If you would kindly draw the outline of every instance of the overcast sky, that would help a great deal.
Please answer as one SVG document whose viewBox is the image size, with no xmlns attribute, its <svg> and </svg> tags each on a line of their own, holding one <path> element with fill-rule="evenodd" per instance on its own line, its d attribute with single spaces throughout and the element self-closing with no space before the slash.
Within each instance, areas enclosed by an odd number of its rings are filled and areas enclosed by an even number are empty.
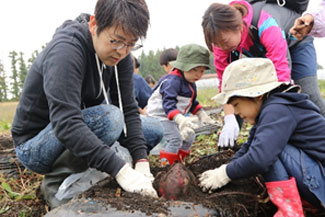
<svg viewBox="0 0 325 217">
<path fill-rule="evenodd" d="M 5 69 L 9 71 L 10 64 L 8 60 L 8 53 L 13 50 L 24 52 L 25 58 L 29 58 L 34 50 L 40 50 L 42 45 L 49 41 L 58 26 L 68 19 L 73 19 L 81 13 L 84 12 L 93 14 L 96 0 L 7 0 L 9 1 L 2 0 L 0 4 L 1 31 L 0 38 L 0 59 L 5 66 Z M 212 2 L 218 2 L 228 3 L 228 0 L 219 1 L 213 0 L 147 0 L 151 19 L 151 23 L 144 46 L 144 51 L 154 50 L 184 45 L 188 43 L 197 43 L 205 46 L 201 23 L 204 12 Z M 317 50 L 318 62 L 320 62 L 320 58 L 325 59 L 325 38 L 315 40 L 315 46 Z M 309 8 L 316 8 L 319 4 L 321 0 L 314 0 L 310 2 Z M 141 51 L 134 54 L 139 55 Z"/>
</svg>

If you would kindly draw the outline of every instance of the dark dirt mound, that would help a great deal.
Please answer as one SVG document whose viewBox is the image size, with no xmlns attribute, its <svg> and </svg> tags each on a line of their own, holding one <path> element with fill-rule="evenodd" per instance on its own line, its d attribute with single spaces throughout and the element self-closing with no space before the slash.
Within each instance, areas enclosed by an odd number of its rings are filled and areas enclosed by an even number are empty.
<svg viewBox="0 0 325 217">
<path fill-rule="evenodd" d="M 168 200 L 176 200 L 183 196 L 186 197 L 197 185 L 197 180 L 193 173 L 186 167 L 181 163 L 177 162 L 173 165 L 172 165 L 168 171 L 163 171 L 157 174 L 154 181 L 153 185 L 158 191 L 159 196 L 164 198 Z"/>
<path fill-rule="evenodd" d="M 45 203 L 40 195 L 39 186 L 42 176 L 32 172 L 26 170 L 18 161 L 16 156 L 12 138 L 9 133 L 0 133 L 0 184 L 1 182 L 0 191 L 0 216 L 5 217 L 15 217 L 26 216 L 39 217 L 43 216 L 47 212 Z M 5 188 L 2 186 L 11 186 Z"/>
<path fill-rule="evenodd" d="M 198 186 L 194 184 L 190 186 L 186 194 L 178 197 L 178 201 L 185 202 L 195 205 L 200 205 L 214 211 L 213 216 L 274 216 L 275 208 L 268 199 L 265 187 L 260 181 L 258 177 L 251 177 L 251 178 L 234 181 L 222 188 L 210 194 L 202 192 Z M 79 197 L 80 198 L 90 199 L 98 203 L 106 204 L 119 210 L 134 211 L 140 211 L 149 215 L 156 213 L 160 213 L 168 215 L 170 207 L 175 205 L 175 201 L 167 200 L 163 198 L 157 199 L 142 197 L 137 194 L 128 193 L 121 190 L 116 182 L 112 178 L 108 178 Z M 212 169 L 224 163 L 228 162 L 234 151 L 228 150 L 204 157 L 186 166 L 196 176 L 208 169 Z M 159 172 L 167 171 L 170 168 L 155 168 L 151 170 L 157 178 L 154 183 L 154 187 L 158 190 L 159 186 Z"/>
<path fill-rule="evenodd" d="M 2 173 L 8 176 L 17 176 L 18 174 L 19 169 L 23 169 L 24 168 L 17 160 L 14 147 L 12 138 L 10 134 L 0 134 L 0 173 Z"/>
</svg>

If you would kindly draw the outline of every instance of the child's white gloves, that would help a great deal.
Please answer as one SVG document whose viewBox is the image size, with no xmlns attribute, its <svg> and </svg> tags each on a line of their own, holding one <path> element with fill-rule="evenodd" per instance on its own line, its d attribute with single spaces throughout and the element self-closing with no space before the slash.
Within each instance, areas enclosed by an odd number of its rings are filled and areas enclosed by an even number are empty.
<svg viewBox="0 0 325 217">
<path fill-rule="evenodd" d="M 221 147 L 229 147 L 229 146 L 233 147 L 234 145 L 234 141 L 237 140 L 239 133 L 239 126 L 236 119 L 234 114 L 229 114 L 224 117 L 224 125 L 222 129 L 221 133 L 219 137 L 218 146 Z"/>
<path fill-rule="evenodd" d="M 177 114 L 174 119 L 178 126 L 181 135 L 183 140 L 187 140 L 191 137 L 190 136 L 196 135 L 195 134 L 194 128 L 195 129 L 199 127 L 199 121 L 197 116 L 194 116 L 186 117 L 181 114 Z"/>
<path fill-rule="evenodd" d="M 139 193 L 144 196 L 148 196 L 156 198 L 158 197 L 157 193 L 153 187 L 151 182 L 150 179 L 140 172 L 133 169 L 132 169 L 128 163 L 126 163 L 120 170 L 117 174 L 115 178 L 118 183 L 125 191 L 135 193 Z"/>
<path fill-rule="evenodd" d="M 207 113 L 202 109 L 197 112 L 197 116 L 198 116 L 201 123 L 201 124 L 205 125 L 203 124 L 215 124 L 215 121 L 209 117 Z"/>
<path fill-rule="evenodd" d="M 226 170 L 227 164 L 224 164 L 219 167 L 215 169 L 212 170 L 208 170 L 202 173 L 199 177 L 200 184 L 199 185 L 202 189 L 205 192 L 209 190 L 209 192 L 222 187 L 230 182 L 231 180 L 228 176 L 226 172 Z"/>
<path fill-rule="evenodd" d="M 144 159 L 139 161 L 135 164 L 135 170 L 142 173 L 143 174 L 148 178 L 149 178 L 152 183 L 153 183 L 154 179 L 154 177 L 151 172 L 150 169 L 149 161 Z"/>
</svg>

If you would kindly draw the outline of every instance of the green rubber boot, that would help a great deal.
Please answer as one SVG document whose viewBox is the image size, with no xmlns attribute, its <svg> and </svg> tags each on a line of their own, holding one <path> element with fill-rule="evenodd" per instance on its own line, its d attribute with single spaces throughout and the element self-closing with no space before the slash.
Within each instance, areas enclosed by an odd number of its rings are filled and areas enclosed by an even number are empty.
<svg viewBox="0 0 325 217">
<path fill-rule="evenodd" d="M 52 209 L 61 205 L 68 202 L 70 200 L 58 200 L 55 196 L 60 186 L 65 179 L 70 175 L 74 173 L 78 173 L 87 170 L 88 166 L 86 162 L 74 156 L 69 150 L 65 150 L 57 159 L 54 163 L 52 167 L 52 171 L 46 174 L 45 175 L 40 187 L 40 189 L 46 202 L 48 206 Z"/>
</svg>

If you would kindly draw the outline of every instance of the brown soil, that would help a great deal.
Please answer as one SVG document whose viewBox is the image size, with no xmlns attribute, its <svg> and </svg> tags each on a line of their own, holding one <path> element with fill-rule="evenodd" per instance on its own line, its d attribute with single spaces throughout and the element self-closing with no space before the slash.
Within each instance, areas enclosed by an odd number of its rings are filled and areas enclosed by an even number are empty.
<svg viewBox="0 0 325 217">
<path fill-rule="evenodd" d="M 2 133 L 0 136 L 0 180 L 1 184 L 0 189 L 0 217 L 18 217 L 25 216 L 40 217 L 47 213 L 48 209 L 40 193 L 39 189 L 39 185 L 42 179 L 42 176 L 27 170 L 18 162 L 15 152 L 11 135 L 8 133 Z M 13 192 L 19 193 L 22 197 L 22 199 L 18 195 L 15 199 L 11 197 L 9 192 L 5 190 L 2 186 L 4 183 L 8 184 Z"/>
<path fill-rule="evenodd" d="M 210 194 L 202 192 L 198 186 L 194 184 L 191 185 L 184 195 L 180 196 L 177 200 L 202 205 L 212 210 L 216 210 L 221 216 L 273 216 L 275 210 L 273 205 L 269 202 L 265 188 L 258 177 L 251 177 L 251 178 L 234 181 L 222 188 Z M 140 211 L 150 215 L 154 213 L 161 213 L 168 214 L 168 208 L 174 203 L 163 198 L 155 199 L 144 197 L 139 197 L 139 195 L 125 192 L 121 190 L 116 182 L 112 179 L 108 178 L 90 190 L 81 195 L 80 198 L 90 198 L 97 202 L 106 204 L 116 208 L 119 210 Z M 228 161 L 234 152 L 227 150 L 208 156 L 202 158 L 193 163 L 185 165 L 196 176 L 208 169 L 213 169 Z M 152 171 L 156 178 L 154 182 L 154 187 L 158 190 L 161 176 L 156 174 L 167 171 L 170 168 L 153 168 Z"/>
<path fill-rule="evenodd" d="M 78 197 L 80 200 L 95 202 L 104 206 L 116 208 L 117 210 L 131 212 L 136 216 L 138 212 L 144 213 L 148 216 L 165 216 L 171 213 L 171 207 L 183 202 L 188 204 L 182 207 L 185 209 L 197 209 L 198 207 L 192 208 L 197 204 L 214 211 L 214 215 L 202 215 L 194 214 L 189 216 L 266 216 L 264 217 L 273 216 L 275 208 L 269 200 L 264 186 L 260 177 L 249 177 L 251 178 L 233 181 L 224 187 L 210 194 L 202 192 L 196 183 L 189 185 L 185 195 L 178 197 L 178 201 L 167 200 L 163 198 L 155 199 L 147 197 L 143 197 L 133 193 L 127 193 L 120 188 L 114 179 L 108 178 L 104 180 L 89 190 Z M 17 173 L 8 178 L 8 174 L 3 174 L 0 167 L 0 178 L 1 184 L 5 182 L 10 184 L 13 192 L 18 192 L 23 193 L 34 189 L 36 196 L 32 199 L 10 200 L 6 191 L 0 185 L 0 212 L 5 209 L 8 210 L 0 214 L 5 217 L 28 216 L 38 217 L 43 216 L 48 212 L 48 208 L 45 204 L 39 192 L 39 186 L 42 176 L 26 171 L 17 166 Z M 234 152 L 230 150 L 224 150 L 217 153 L 200 158 L 196 158 L 191 157 L 185 165 L 196 177 L 201 173 L 209 169 L 213 169 L 229 161 Z M 0 136 L 0 159 L 12 156 L 10 162 L 20 166 L 14 158 L 14 152 L 7 152 L 13 147 L 10 135 L 5 134 Z M 170 167 L 160 168 L 156 166 L 151 169 L 156 178 L 153 186 L 158 190 L 160 174 L 168 171 Z M 307 216 L 317 216 L 315 215 L 307 214 Z M 320 217 L 325 215 L 316 215 Z"/>
</svg>

